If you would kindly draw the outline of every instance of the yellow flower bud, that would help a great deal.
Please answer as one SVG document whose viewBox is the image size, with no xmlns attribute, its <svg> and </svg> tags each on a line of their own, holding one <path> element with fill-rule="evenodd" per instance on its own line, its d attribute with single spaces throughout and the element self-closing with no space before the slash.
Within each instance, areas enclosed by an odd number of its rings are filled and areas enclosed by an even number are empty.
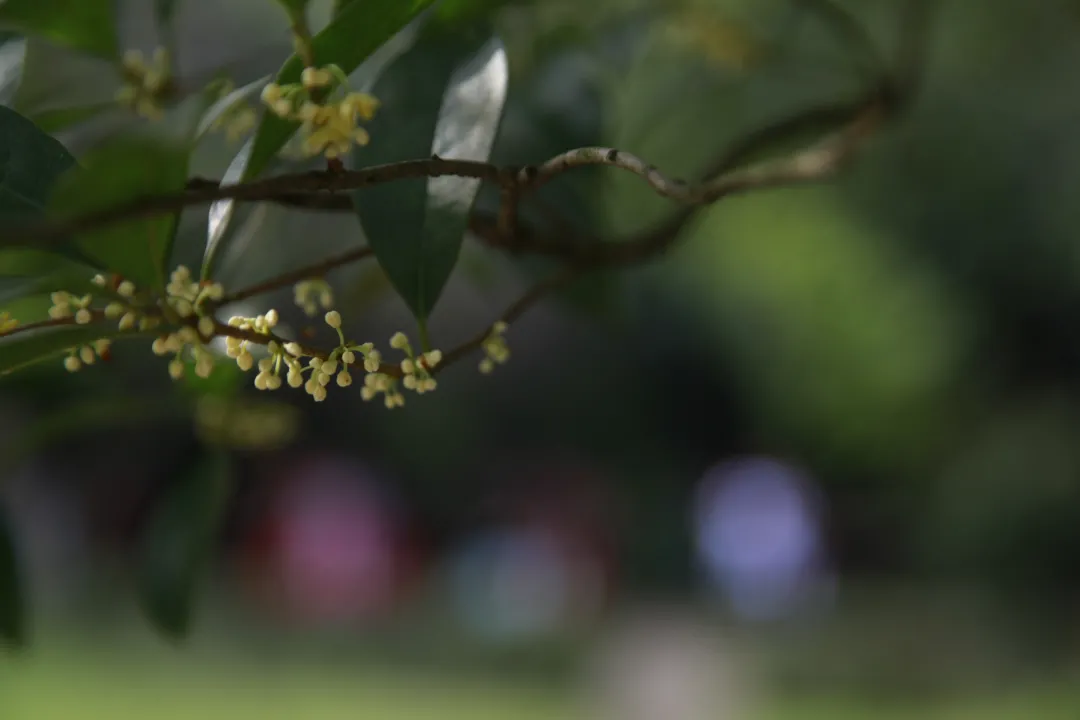
<svg viewBox="0 0 1080 720">
<path fill-rule="evenodd" d="M 423 355 L 423 360 L 425 365 L 430 368 L 433 368 L 441 362 L 443 356 L 441 350 L 431 350 Z"/>
</svg>

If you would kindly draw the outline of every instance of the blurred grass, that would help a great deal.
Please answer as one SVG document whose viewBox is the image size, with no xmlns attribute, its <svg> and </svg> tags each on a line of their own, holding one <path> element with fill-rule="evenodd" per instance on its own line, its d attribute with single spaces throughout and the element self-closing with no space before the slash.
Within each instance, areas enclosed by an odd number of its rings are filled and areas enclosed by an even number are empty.
<svg viewBox="0 0 1080 720">
<path fill-rule="evenodd" d="M 41 656 L 14 661 L 0 659 L 0 716 L 7 720 L 54 720 L 82 718 L 189 720 L 302 718 L 309 720 L 336 718 L 438 718 L 442 720 L 494 720 L 498 718 L 547 719 L 568 716 L 568 709 L 557 695 L 516 688 L 355 668 L 245 666 L 222 662 L 195 665 L 165 660 L 152 662 L 118 661 L 75 655 L 64 657 Z"/>
<path fill-rule="evenodd" d="M 226 657 L 178 652 L 148 654 L 106 648 L 74 652 L 40 647 L 24 657 L 0 657 L 0 716 L 6 720 L 66 720 L 76 718 L 218 720 L 358 718 L 466 720 L 586 718 L 578 699 L 566 689 L 547 689 L 494 679 L 486 680 L 348 664 L 298 664 L 283 658 L 278 664 L 266 657 L 255 663 Z M 747 713 L 746 720 L 905 720 L 909 718 L 923 720 L 1072 720 L 1080 715 L 1080 688 L 1061 685 L 1017 693 L 972 696 L 933 701 L 858 698 L 835 695 L 793 696 L 765 703 L 759 712 Z"/>
</svg>

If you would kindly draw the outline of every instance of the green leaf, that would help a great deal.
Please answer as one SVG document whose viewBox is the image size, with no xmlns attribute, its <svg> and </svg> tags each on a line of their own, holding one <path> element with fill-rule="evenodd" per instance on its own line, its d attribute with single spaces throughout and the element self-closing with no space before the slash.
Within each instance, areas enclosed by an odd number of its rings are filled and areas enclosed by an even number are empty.
<svg viewBox="0 0 1080 720">
<path fill-rule="evenodd" d="M 174 480 L 148 522 L 142 541 L 138 580 L 140 603 L 150 622 L 169 639 L 178 640 L 186 636 L 191 626 L 198 587 L 207 571 L 233 481 L 230 459 L 225 451 L 204 452 Z"/>
<path fill-rule="evenodd" d="M 23 594 L 22 579 L 12 531 L 7 521 L 5 514 L 0 507 L 0 640 L 16 649 L 22 647 L 26 640 L 26 606 Z"/>
<path fill-rule="evenodd" d="M 502 115 L 507 87 L 508 71 L 505 51 L 500 40 L 492 37 L 486 23 L 466 28 L 451 28 L 441 25 L 427 27 L 415 46 L 390 63 L 372 90 L 382 103 L 376 119 L 367 126 L 373 138 L 370 146 L 353 152 L 353 165 L 375 165 L 438 155 L 445 158 L 487 161 Z M 356 191 L 351 196 L 370 246 L 396 289 L 423 327 L 457 261 L 467 224 L 480 185 L 478 180 L 448 177 L 397 181 Z"/>
<path fill-rule="evenodd" d="M 121 334 L 115 327 L 68 325 L 61 326 L 49 326 L 23 332 L 0 336 L 0 375 L 5 375 L 28 366 L 60 355 L 70 348 L 89 344 L 99 339 L 116 337 Z M 137 333 L 125 332 L 124 337 L 134 337 Z"/>
<path fill-rule="evenodd" d="M 11 105 L 21 82 L 25 60 L 27 53 L 27 42 L 23 37 L 9 33 L 0 33 L 0 77 L 0 105 Z"/>
<path fill-rule="evenodd" d="M 114 110 L 118 107 L 116 103 L 111 101 L 71 107 L 49 109 L 31 113 L 31 119 L 41 130 L 47 133 L 55 133 L 93 118 L 109 110 Z"/>
<path fill-rule="evenodd" d="M 336 18 L 312 40 L 313 53 L 319 65 L 336 64 L 348 75 L 375 51 L 402 29 L 435 0 L 366 0 L 345 6 Z M 253 149 L 242 179 L 247 180 L 259 175 L 300 126 L 265 111 L 254 136 Z M 303 61 L 295 53 L 284 64 L 274 80 L 279 84 L 299 83 L 303 67 Z"/>
<path fill-rule="evenodd" d="M 39 416 L 27 423 L 22 423 L 16 432 L 9 434 L 0 444 L 0 476 L 18 469 L 21 465 L 40 453 L 47 452 L 65 440 L 109 427 L 120 428 L 138 428 L 154 422 L 190 420 L 190 409 L 186 403 L 174 402 L 153 395 L 137 394 L 127 397 L 118 394 L 112 389 L 102 393 L 89 395 L 80 400 L 73 399 L 52 412 Z"/>
<path fill-rule="evenodd" d="M 96 296 L 103 295 L 103 290 L 92 283 L 92 278 L 97 272 L 96 268 L 64 255 L 28 248 L 14 248 L 0 251 L 0 302 L 4 303 L 3 309 L 10 310 L 9 304 L 17 299 L 37 294 L 49 294 L 54 291 L 63 290 L 79 295 L 90 293 Z M 25 323 L 32 319 L 13 312 L 14 317 Z"/>
<path fill-rule="evenodd" d="M 442 0 L 434 9 L 434 13 L 439 20 L 454 24 L 474 21 L 479 19 L 491 17 L 500 9 L 515 0 Z"/>
<path fill-rule="evenodd" d="M 56 253 L 30 248 L 16 248 L 0 251 L 0 278 L 35 278 L 58 272 L 76 272 L 89 278 L 95 273 L 93 268 Z"/>
<path fill-rule="evenodd" d="M 28 35 L 42 36 L 57 44 L 111 59 L 118 56 L 118 43 L 115 25 L 115 0 L 6 0 L 0 7 L 0 28 L 13 29 Z"/>
<path fill-rule="evenodd" d="M 58 182 L 49 205 L 55 218 L 68 219 L 133 202 L 142 197 L 180 193 L 186 186 L 190 155 L 199 121 L 213 101 L 208 92 L 190 98 L 170 111 L 165 118 L 137 134 L 112 139 L 94 149 L 83 158 L 84 167 L 69 172 Z M 78 234 L 73 243 L 91 260 L 143 287 L 165 288 L 166 271 L 178 223 L 178 213 L 128 220 Z"/>
<path fill-rule="evenodd" d="M 127 203 L 143 196 L 180 192 L 186 183 L 189 152 L 188 146 L 139 137 L 125 137 L 113 140 L 87 154 L 83 160 L 85 167 L 77 169 L 61 178 L 53 195 L 51 205 L 57 217 L 74 217 Z M 163 288 L 165 283 L 164 267 L 168 258 L 177 219 L 175 214 L 124 221 L 77 235 L 74 242 L 88 256 L 103 266 L 142 287 Z"/>
<path fill-rule="evenodd" d="M 0 107 L 0 222 L 7 225 L 18 224 L 41 216 L 57 178 L 75 164 L 74 158 L 58 141 L 43 132 L 29 120 L 7 107 Z"/>
<path fill-rule="evenodd" d="M 347 7 L 356 0 L 334 0 L 331 12 L 331 17 L 334 18 L 338 17 Z"/>
<path fill-rule="evenodd" d="M 211 204 L 208 213 L 207 238 L 201 272 L 202 279 L 207 280 L 212 278 L 217 258 L 226 241 L 230 236 L 229 231 L 237 204 L 232 200 L 220 200 Z M 252 152 L 253 142 L 249 139 L 230 163 L 222 179 L 222 185 L 233 184 L 240 182 L 245 173 Z"/>
</svg>

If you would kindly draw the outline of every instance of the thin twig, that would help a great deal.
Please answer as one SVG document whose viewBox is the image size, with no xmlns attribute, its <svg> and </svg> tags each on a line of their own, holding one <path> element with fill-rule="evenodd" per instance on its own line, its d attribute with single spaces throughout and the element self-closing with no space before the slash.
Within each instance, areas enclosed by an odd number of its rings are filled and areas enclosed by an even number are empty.
<svg viewBox="0 0 1080 720">
<path fill-rule="evenodd" d="M 568 285 L 577 279 L 585 272 L 587 268 L 571 266 L 564 268 L 536 284 L 505 310 L 497 320 L 509 324 L 517 320 L 538 302 L 549 294 Z M 480 333 L 445 353 L 443 360 L 437 369 L 442 370 L 460 360 L 482 346 L 491 333 L 493 323 Z"/>
<path fill-rule="evenodd" d="M 319 263 L 288 272 L 262 282 L 232 293 L 227 294 L 215 305 L 222 306 L 241 301 L 257 295 L 277 290 L 281 288 L 295 284 L 308 279 L 321 277 L 333 270 L 350 263 L 372 256 L 374 251 L 367 247 L 361 247 L 327 259 Z"/>
</svg>

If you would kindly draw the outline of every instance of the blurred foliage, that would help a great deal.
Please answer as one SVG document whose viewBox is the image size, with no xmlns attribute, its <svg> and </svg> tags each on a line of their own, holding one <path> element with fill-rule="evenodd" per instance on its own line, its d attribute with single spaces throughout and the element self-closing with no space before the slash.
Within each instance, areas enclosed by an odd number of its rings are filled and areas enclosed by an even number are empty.
<svg viewBox="0 0 1080 720">
<path fill-rule="evenodd" d="M 1035 597 L 1065 614 L 1080 588 L 1080 270 L 1073 189 L 1080 167 L 1074 70 L 1080 60 L 1080 31 L 1074 2 L 1041 3 L 941 4 L 928 37 L 925 80 L 909 112 L 834 184 L 727 199 L 698 218 L 669 257 L 648 268 L 584 281 L 565 297 L 589 313 L 566 313 L 556 302 L 521 321 L 513 361 L 500 375 L 481 379 L 464 367 L 448 371 L 438 393 L 393 416 L 342 395 L 317 406 L 286 399 L 298 427 L 296 443 L 350 450 L 392 470 L 393 483 L 432 535 L 442 539 L 463 531 L 494 486 L 492 458 L 515 457 L 523 465 L 562 453 L 605 468 L 620 498 L 619 539 L 625 592 L 685 590 L 694 584 L 685 511 L 701 473 L 719 459 L 753 452 L 784 456 L 809 469 L 827 497 L 833 545 L 842 573 L 960 578 Z M 694 178 L 721 151 L 747 132 L 809 106 L 851 99 L 872 60 L 806 2 L 730 0 L 539 0 L 464 5 L 497 27 L 509 60 L 508 94 L 490 159 L 497 164 L 535 163 L 571 147 L 607 144 L 638 154 L 675 176 Z M 20 86 L 10 105 L 56 136 L 82 161 L 133 121 L 89 112 L 115 91 L 116 74 L 57 29 L 29 37 Z M 226 65 L 238 86 L 275 73 L 297 75 L 279 7 L 265 0 L 219 4 L 186 0 L 174 8 L 176 23 L 221 34 L 179 38 L 181 78 L 195 86 Z M 219 259 L 220 278 L 230 286 L 257 282 L 312 258 L 354 247 L 363 237 L 355 218 L 258 206 L 239 210 Z M 672 207 L 633 176 L 592 168 L 564 176 L 540 192 L 521 215 L 531 227 L 572 237 L 616 237 L 668 216 Z M 0 380 L 0 391 L 26 415 L 25 428 L 68 403 L 172 394 L 163 364 L 121 345 L 108 371 L 69 377 L 56 363 Z M 459 264 L 432 313 L 431 333 L 437 345 L 471 335 L 549 264 L 499 257 L 466 234 Z M 365 34 L 312 27 L 344 70 L 374 87 L 393 59 L 385 43 L 424 3 L 393 3 L 401 15 L 376 29 L 363 22 L 366 3 L 352 3 L 340 14 Z M 346 319 L 350 336 L 382 337 L 407 324 L 409 313 L 381 270 L 345 268 L 330 274 L 341 298 L 363 298 L 365 312 Z M 199 139 L 188 174 L 215 178 L 310 168 L 286 157 L 269 163 L 292 129 L 263 125 L 258 162 L 233 164 L 239 150 L 215 135 Z M 174 445 L 202 435 L 224 406 L 200 404 L 206 395 L 250 401 L 250 387 L 222 393 L 220 387 L 183 396 L 187 433 L 173 424 L 143 427 L 148 451 L 136 460 L 149 476 Z M 903 2 L 837 3 L 868 30 L 886 63 L 898 62 L 893 40 Z M 207 211 L 194 209 L 179 216 L 172 260 L 197 265 L 207 245 Z M 248 304 L 252 314 L 291 302 L 285 291 Z M 236 455 L 241 467 L 288 452 L 279 448 Z M 293 311 L 282 322 L 299 331 L 310 321 Z M 131 38 L 150 34 L 133 13 Z M 477 205 L 491 209 L 493 196 L 484 189 Z"/>
</svg>

